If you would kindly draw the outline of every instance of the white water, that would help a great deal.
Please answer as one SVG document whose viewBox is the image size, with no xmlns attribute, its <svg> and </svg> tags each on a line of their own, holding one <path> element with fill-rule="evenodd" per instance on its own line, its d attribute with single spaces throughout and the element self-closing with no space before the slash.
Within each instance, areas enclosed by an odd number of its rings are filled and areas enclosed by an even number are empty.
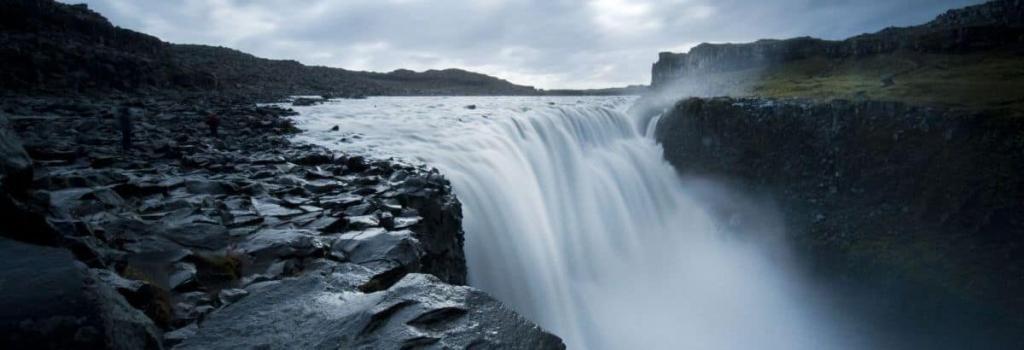
<svg viewBox="0 0 1024 350">
<path fill-rule="evenodd" d="M 420 97 L 347 100 L 299 109 L 298 126 L 308 131 L 297 138 L 341 150 L 377 156 L 393 156 L 438 167 L 451 181 L 463 205 L 470 284 L 483 289 L 562 338 L 571 349 L 827 349 L 840 347 L 834 320 L 806 300 L 811 293 L 763 246 L 724 231 L 694 198 L 670 165 L 663 161 L 660 147 L 624 112 L 633 99 L 620 97 Z M 342 131 L 327 131 L 336 124 Z M 477 104 L 475 111 L 463 106 Z"/>
</svg>

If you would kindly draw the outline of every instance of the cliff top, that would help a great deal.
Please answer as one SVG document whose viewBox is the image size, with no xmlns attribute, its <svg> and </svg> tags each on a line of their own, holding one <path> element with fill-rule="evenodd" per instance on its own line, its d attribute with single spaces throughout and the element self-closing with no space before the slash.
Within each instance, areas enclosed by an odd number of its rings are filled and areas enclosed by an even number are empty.
<svg viewBox="0 0 1024 350">
<path fill-rule="evenodd" d="M 949 11 L 922 25 L 900 28 L 893 27 L 839 41 L 832 41 L 806 37 L 778 40 L 767 39 L 745 44 L 700 44 L 686 53 L 662 52 L 652 70 L 652 85 L 664 91 L 678 90 L 679 95 L 715 96 L 719 95 L 782 98 L 802 98 L 818 100 L 841 99 L 861 100 L 868 99 L 900 101 L 920 105 L 935 105 L 958 108 L 1000 110 L 1019 115 L 1024 109 L 1024 98 L 1018 91 L 1024 91 L 1024 0 L 997 0 L 983 4 Z"/>
</svg>

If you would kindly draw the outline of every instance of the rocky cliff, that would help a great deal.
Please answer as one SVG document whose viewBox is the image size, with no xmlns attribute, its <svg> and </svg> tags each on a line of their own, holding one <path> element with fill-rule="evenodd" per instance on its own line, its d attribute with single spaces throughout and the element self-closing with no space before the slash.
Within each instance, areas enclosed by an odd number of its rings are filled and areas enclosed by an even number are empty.
<svg viewBox="0 0 1024 350">
<path fill-rule="evenodd" d="M 353 156 L 290 142 L 292 110 L 255 104 L 300 93 L 356 98 L 367 95 L 451 94 L 534 94 L 538 91 L 481 74 L 457 70 L 417 72 L 368 73 L 259 58 L 227 48 L 166 43 L 156 38 L 116 27 L 84 5 L 67 5 L 48 0 L 5 0 L 0 17 L 0 209 L 0 252 L 7 262 L 0 270 L 0 348 L 160 349 L 165 348 L 475 348 L 564 349 L 561 341 L 484 293 L 466 285 L 461 206 L 447 180 L 435 170 Z"/>
<path fill-rule="evenodd" d="M 272 97 L 311 94 L 350 97 L 373 95 L 430 95 L 447 94 L 476 95 L 526 95 L 539 93 L 534 88 L 516 85 L 494 77 L 458 70 L 429 71 L 420 73 L 403 70 L 389 73 L 358 72 L 335 68 L 306 66 L 294 61 L 264 59 L 222 47 L 169 44 L 151 36 L 116 27 L 99 14 L 90 10 L 84 5 L 67 5 L 48 0 L 13 0 L 4 2 L 4 10 L 0 15 L 0 87 L 6 92 L 65 94 L 69 92 L 93 94 L 115 92 L 161 92 L 179 94 L 185 91 L 227 93 L 238 95 Z"/>
<path fill-rule="evenodd" d="M 286 139 L 293 131 L 288 110 L 208 97 L 191 101 L 25 98 L 0 103 L 0 155 L 3 161 L 0 176 L 0 250 L 9 263 L 0 270 L 0 348 L 74 348 L 155 349 L 174 346 L 185 348 L 409 348 L 419 346 L 457 347 L 562 348 L 561 341 L 482 292 L 466 286 L 461 207 L 446 179 L 435 170 L 333 153 L 318 147 L 293 144 Z M 203 124 L 210 111 L 220 116 L 222 130 L 214 137 Z M 126 115 L 134 119 L 127 131 L 135 141 L 124 149 L 120 120 Z"/>
<path fill-rule="evenodd" d="M 928 322 L 961 322 L 961 328 L 947 331 L 957 335 L 969 329 L 991 331 L 988 342 L 1019 326 L 1024 309 L 1024 222 L 1019 215 L 1024 211 L 1024 119 L 908 106 L 900 103 L 834 101 L 826 103 L 724 98 L 702 99 L 681 100 L 667 111 L 657 125 L 656 138 L 664 146 L 665 156 L 684 176 L 706 177 L 728 182 L 747 193 L 764 196 L 779 204 L 793 244 L 815 269 L 815 273 L 833 279 L 830 285 L 848 284 L 871 290 L 872 302 L 890 300 L 886 308 L 918 316 L 918 330 L 927 329 Z M 965 309 L 949 307 L 951 300 Z M 1018 336 L 1012 344 L 1023 344 Z"/>
<path fill-rule="evenodd" d="M 760 68 L 816 57 L 832 60 L 867 57 L 898 52 L 912 52 L 922 54 L 962 54 L 1011 47 L 1019 47 L 1024 41 L 1024 0 L 996 0 L 984 4 L 950 11 L 923 25 L 903 28 L 889 28 L 876 33 L 860 35 L 841 41 L 830 41 L 806 37 L 784 40 L 763 40 L 746 44 L 700 44 L 686 53 L 662 52 L 652 68 L 652 86 L 658 88 L 687 77 Z"/>
</svg>

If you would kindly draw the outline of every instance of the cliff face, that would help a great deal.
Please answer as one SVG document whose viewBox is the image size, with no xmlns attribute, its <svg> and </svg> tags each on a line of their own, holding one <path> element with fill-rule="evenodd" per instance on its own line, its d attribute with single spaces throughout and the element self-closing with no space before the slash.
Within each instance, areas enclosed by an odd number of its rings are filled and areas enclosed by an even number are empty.
<svg viewBox="0 0 1024 350">
<path fill-rule="evenodd" d="M 1024 183 L 1020 180 L 1024 172 L 1024 120 L 912 107 L 897 103 L 836 101 L 818 104 L 752 99 L 684 99 L 667 111 L 657 125 L 656 138 L 664 146 L 665 156 L 682 174 L 723 179 L 751 193 L 765 194 L 779 203 L 794 244 L 822 274 L 860 286 L 871 280 L 885 280 L 875 293 L 882 295 L 897 294 L 895 285 L 913 284 L 920 290 L 935 290 L 974 306 L 970 311 L 999 319 L 1001 312 L 1018 318 L 1024 310 L 1024 222 L 1019 215 L 1024 211 Z M 961 312 L 938 307 L 923 312 L 927 316 L 967 319 Z M 976 327 L 1005 327 L 1006 323 L 999 322 Z"/>
<path fill-rule="evenodd" d="M 473 95 L 526 95 L 539 93 L 536 89 L 488 76 L 459 70 L 428 71 L 420 73 L 408 71 L 385 73 L 358 72 L 335 68 L 306 66 L 294 61 L 264 59 L 226 48 L 197 45 L 183 45 L 166 43 L 155 37 L 116 27 L 99 14 L 90 10 L 84 5 L 67 5 L 48 0 L 13 0 L 4 2 L 4 11 L 0 15 L 0 87 L 9 92 L 64 94 L 70 92 L 95 94 L 113 92 L 157 92 L 178 93 L 182 91 L 212 92 L 270 98 L 298 94 L 321 94 L 335 96 L 454 94 Z"/>
<path fill-rule="evenodd" d="M 763 40 L 746 44 L 700 44 L 686 53 L 662 52 L 652 68 L 652 87 L 659 88 L 685 77 L 702 74 L 735 71 L 766 66 L 813 57 L 823 57 L 831 59 L 856 58 L 902 51 L 925 53 L 966 53 L 1019 45 L 1024 41 L 1024 0 L 996 0 L 985 4 L 950 11 L 927 24 L 904 28 L 889 28 L 876 33 L 860 35 L 841 41 L 830 41 L 805 37 L 786 40 Z"/>
</svg>

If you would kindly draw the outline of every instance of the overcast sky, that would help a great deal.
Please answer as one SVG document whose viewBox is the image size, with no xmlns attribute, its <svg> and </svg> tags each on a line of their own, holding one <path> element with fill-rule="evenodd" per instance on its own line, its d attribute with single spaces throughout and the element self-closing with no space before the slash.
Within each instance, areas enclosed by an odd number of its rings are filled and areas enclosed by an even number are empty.
<svg viewBox="0 0 1024 350">
<path fill-rule="evenodd" d="M 226 46 L 267 58 L 294 59 L 304 63 L 358 70 L 389 71 L 400 68 L 419 70 L 456 67 L 498 76 L 516 83 L 545 88 L 594 88 L 649 83 L 651 66 L 660 51 L 685 51 L 700 42 L 742 42 L 765 38 L 783 38 L 806 35 L 836 39 L 893 26 L 920 24 L 951 8 L 983 2 L 975 0 L 462 0 L 86 0 L 90 7 L 108 17 L 115 25 L 155 35 L 166 41 Z"/>
</svg>

